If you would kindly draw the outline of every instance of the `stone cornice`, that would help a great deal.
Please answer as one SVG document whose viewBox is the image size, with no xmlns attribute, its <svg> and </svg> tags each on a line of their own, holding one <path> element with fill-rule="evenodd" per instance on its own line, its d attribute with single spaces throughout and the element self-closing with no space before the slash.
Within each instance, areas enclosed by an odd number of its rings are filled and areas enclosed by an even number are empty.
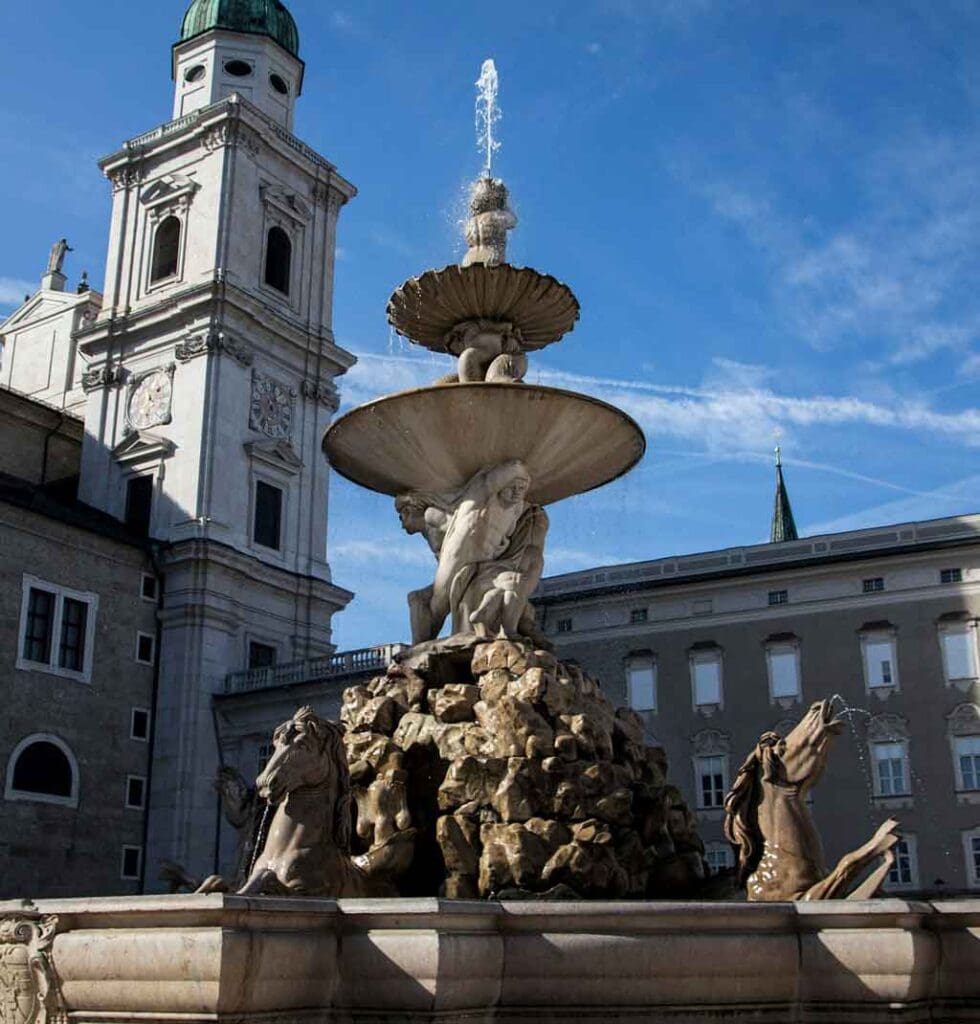
<svg viewBox="0 0 980 1024">
<path fill-rule="evenodd" d="M 170 572 L 182 563 L 209 562 L 209 573 L 220 567 L 296 595 L 299 581 L 310 590 L 311 595 L 317 599 L 336 604 L 338 610 L 343 608 L 355 597 L 354 593 L 333 583 L 311 575 L 295 573 L 248 554 L 221 542 L 202 538 L 195 538 L 176 542 L 168 546 L 161 556 L 161 565 Z"/>
<path fill-rule="evenodd" d="M 315 343 L 320 355 L 327 363 L 325 370 L 333 369 L 338 376 L 350 369 L 357 361 L 353 354 L 336 345 L 329 329 L 317 334 L 298 321 L 282 314 L 255 296 L 232 283 L 215 280 L 179 290 L 164 300 L 139 306 L 126 313 L 101 317 L 75 334 L 84 354 L 96 358 L 109 347 L 113 339 L 124 335 L 137 336 L 143 331 L 159 336 L 159 324 L 162 319 L 172 318 L 182 325 L 192 325 L 196 318 L 207 316 L 210 323 L 221 319 L 222 307 L 226 307 L 252 321 L 264 331 L 270 330 L 279 338 L 305 354 L 310 351 L 311 343 Z M 193 335 L 214 333 L 195 328 L 190 331 L 177 333 Z M 195 351 L 189 355 L 202 355 L 204 351 Z M 184 345 L 182 337 L 178 344 Z"/>
<path fill-rule="evenodd" d="M 161 125 L 150 131 L 126 141 L 121 149 L 101 159 L 99 165 L 116 190 L 136 187 L 143 179 L 145 158 L 178 145 L 197 144 L 211 151 L 226 147 L 240 146 L 255 156 L 266 145 L 316 180 L 310 195 L 311 200 L 336 211 L 357 194 L 356 188 L 338 173 L 335 166 L 310 147 L 243 98 L 233 95 L 207 107 Z"/>
</svg>

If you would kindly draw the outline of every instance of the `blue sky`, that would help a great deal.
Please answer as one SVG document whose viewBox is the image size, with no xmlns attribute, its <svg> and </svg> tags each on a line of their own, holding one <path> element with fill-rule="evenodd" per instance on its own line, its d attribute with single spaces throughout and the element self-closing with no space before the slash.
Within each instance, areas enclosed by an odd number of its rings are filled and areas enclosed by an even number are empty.
<svg viewBox="0 0 980 1024">
<path fill-rule="evenodd" d="M 295 129 L 361 189 L 341 218 L 335 321 L 337 341 L 363 358 L 342 383 L 347 404 L 435 378 L 448 367 L 391 335 L 383 313 L 388 295 L 404 278 L 457 259 L 464 186 L 481 169 L 473 125 L 474 84 L 483 58 L 493 56 L 501 73 L 502 145 L 494 167 L 508 182 L 520 221 L 509 256 L 568 281 L 583 304 L 582 320 L 563 342 L 533 357 L 529 379 L 588 391 L 627 408 L 648 432 L 649 454 L 638 470 L 612 486 L 553 507 L 548 572 L 759 541 L 766 537 L 772 498 L 771 448 L 779 430 L 798 524 L 806 534 L 980 509 L 980 261 L 980 6 L 964 2 L 773 3 L 730 0 L 592 0 L 485 4 L 292 1 L 308 71 Z M 0 245 L 0 313 L 34 286 L 53 240 L 65 234 L 75 247 L 68 269 L 102 280 L 110 194 L 94 163 L 123 140 L 167 119 L 170 109 L 169 49 L 183 12 L 182 2 L 80 4 L 47 0 L 43 32 L 29 4 L 3 4 L 0 31 L 9 44 L 0 71 L 5 206 Z M 431 577 L 431 558 L 420 539 L 401 535 L 390 501 L 334 479 L 329 542 L 335 579 L 359 595 L 334 624 L 342 648 L 407 638 L 404 592 Z"/>
</svg>

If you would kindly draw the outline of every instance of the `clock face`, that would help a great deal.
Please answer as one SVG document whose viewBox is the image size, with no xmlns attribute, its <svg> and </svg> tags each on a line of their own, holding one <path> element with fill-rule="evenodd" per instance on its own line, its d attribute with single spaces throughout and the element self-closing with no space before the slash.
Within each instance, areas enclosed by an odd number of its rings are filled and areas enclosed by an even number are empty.
<svg viewBox="0 0 980 1024">
<path fill-rule="evenodd" d="M 290 387 L 254 371 L 250 409 L 250 427 L 270 437 L 288 439 L 291 434 L 294 392 Z"/>
<path fill-rule="evenodd" d="M 143 429 L 169 422 L 172 396 L 172 379 L 170 374 L 162 369 L 149 374 L 140 381 L 134 389 L 130 399 L 128 414 L 130 425 L 136 429 Z"/>
</svg>

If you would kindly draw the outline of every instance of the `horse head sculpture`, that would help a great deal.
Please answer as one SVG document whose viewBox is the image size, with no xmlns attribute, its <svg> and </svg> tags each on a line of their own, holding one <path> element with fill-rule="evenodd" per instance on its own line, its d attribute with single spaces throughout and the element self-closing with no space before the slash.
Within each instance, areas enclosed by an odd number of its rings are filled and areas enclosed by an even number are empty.
<svg viewBox="0 0 980 1024">
<path fill-rule="evenodd" d="M 824 866 L 821 840 L 806 802 L 806 795 L 821 778 L 835 739 L 843 729 L 843 723 L 835 717 L 831 700 L 815 702 L 797 726 L 784 738 L 773 732 L 765 733 L 739 770 L 734 784 L 725 801 L 725 835 L 737 850 L 739 879 L 746 887 L 749 901 L 830 899 L 846 895 L 850 899 L 868 898 L 876 893 L 894 861 L 893 847 L 898 840 L 897 822 L 889 818 L 867 844 L 843 857 L 831 873 Z M 882 858 L 877 867 L 861 881 L 876 858 Z"/>
<path fill-rule="evenodd" d="M 361 857 L 350 856 L 353 816 L 350 775 L 340 727 L 316 715 L 312 707 L 303 707 L 274 731 L 272 756 L 256 780 L 257 793 L 272 811 L 272 822 L 260 831 L 254 860 L 244 886 L 237 891 L 243 895 L 291 895 L 343 897 L 394 894 L 390 879 L 410 864 L 415 833 L 406 812 L 399 819 L 399 827 L 384 846 Z M 218 876 L 211 876 L 198 891 L 227 891 L 228 885 Z"/>
</svg>

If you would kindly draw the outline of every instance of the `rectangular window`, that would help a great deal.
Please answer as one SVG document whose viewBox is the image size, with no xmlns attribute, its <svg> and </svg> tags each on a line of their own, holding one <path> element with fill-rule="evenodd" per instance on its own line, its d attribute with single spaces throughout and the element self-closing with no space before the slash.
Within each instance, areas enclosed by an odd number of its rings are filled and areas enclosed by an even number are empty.
<svg viewBox="0 0 980 1024">
<path fill-rule="evenodd" d="M 149 737 L 149 710 L 140 708 L 133 708 L 131 711 L 131 721 L 130 738 L 139 741 L 147 741 Z"/>
<path fill-rule="evenodd" d="M 54 612 L 56 596 L 49 592 L 32 586 L 29 591 L 26 628 L 24 636 L 23 653 L 24 660 L 46 665 L 50 662 Z"/>
<path fill-rule="evenodd" d="M 783 605 L 788 603 L 788 590 L 777 590 L 769 592 L 768 597 L 768 604 L 771 606 Z"/>
<path fill-rule="evenodd" d="M 962 582 L 962 568 L 946 568 L 940 571 L 940 582 L 943 584 L 954 584 Z"/>
<path fill-rule="evenodd" d="M 971 836 L 969 840 L 969 844 L 971 879 L 972 885 L 980 884 L 980 836 Z"/>
<path fill-rule="evenodd" d="M 863 593 L 872 593 L 884 591 L 884 579 L 881 577 L 863 579 Z"/>
<path fill-rule="evenodd" d="M 960 629 L 946 629 L 940 634 L 947 681 L 976 679 L 978 677 L 976 631 L 971 625 Z"/>
<path fill-rule="evenodd" d="M 142 664 L 149 665 L 153 665 L 155 658 L 155 639 L 153 635 L 142 633 L 137 633 L 136 656 L 136 661 Z"/>
<path fill-rule="evenodd" d="M 557 620 L 556 628 L 558 633 L 567 633 L 572 631 L 572 618 L 565 618 Z"/>
<path fill-rule="evenodd" d="M 253 535 L 253 540 L 256 544 L 279 551 L 281 544 L 281 526 L 283 491 L 262 481 L 256 481 Z"/>
<path fill-rule="evenodd" d="M 693 656 L 691 666 L 695 706 L 721 705 L 722 701 L 721 697 L 722 691 L 721 658 L 720 652 L 706 655 L 698 654 Z"/>
<path fill-rule="evenodd" d="M 706 809 L 719 808 L 723 806 L 726 790 L 726 773 L 725 756 L 700 756 L 696 760 L 698 779 L 698 792 L 700 800 L 699 807 Z"/>
<path fill-rule="evenodd" d="M 906 834 L 893 848 L 895 860 L 887 875 L 887 885 L 892 888 L 914 888 L 918 883 L 918 879 L 915 837 Z"/>
<path fill-rule="evenodd" d="M 143 600 L 155 603 L 158 597 L 158 582 L 155 576 L 144 572 L 141 576 L 141 584 L 140 593 Z"/>
<path fill-rule="evenodd" d="M 122 850 L 121 873 L 121 878 L 125 880 L 139 880 L 140 874 L 142 855 L 142 847 L 138 846 L 123 846 Z"/>
<path fill-rule="evenodd" d="M 149 536 L 150 530 L 154 481 L 153 477 L 148 474 L 130 479 L 127 484 L 125 515 L 125 523 L 131 532 L 137 536 L 145 538 Z"/>
<path fill-rule="evenodd" d="M 652 658 L 632 660 L 628 666 L 628 698 L 630 707 L 638 711 L 655 711 L 657 707 L 656 664 Z"/>
<path fill-rule="evenodd" d="M 897 685 L 897 680 L 895 658 L 895 643 L 894 638 L 885 636 L 877 638 L 865 637 L 863 641 L 865 664 L 867 684 L 869 689 L 893 687 Z"/>
<path fill-rule="evenodd" d="M 959 785 L 962 791 L 973 791 L 980 790 L 980 736 L 965 736 L 955 738 L 954 743 L 959 779 Z"/>
<path fill-rule="evenodd" d="M 630 620 L 631 624 L 642 624 L 648 622 L 648 609 L 644 608 L 633 608 L 630 613 Z"/>
<path fill-rule="evenodd" d="M 257 754 L 257 768 L 256 775 L 261 774 L 272 755 L 274 749 L 273 744 L 263 744 L 259 746 Z"/>
<path fill-rule="evenodd" d="M 268 668 L 276 665 L 277 653 L 276 647 L 258 642 L 253 641 L 249 643 L 248 666 L 249 670 L 256 669 Z"/>
<path fill-rule="evenodd" d="M 798 651 L 795 647 L 779 646 L 774 646 L 767 649 L 767 656 L 770 678 L 771 693 L 773 698 L 797 698 L 800 694 L 799 659 Z"/>
<path fill-rule="evenodd" d="M 42 671 L 88 681 L 91 674 L 94 635 L 98 596 L 90 593 L 83 593 L 41 581 L 25 573 L 23 580 L 20 631 L 16 665 L 18 669 Z"/>
<path fill-rule="evenodd" d="M 900 742 L 879 742 L 872 745 L 877 785 L 877 795 L 884 797 L 907 795 L 908 791 L 905 768 L 905 745 Z"/>
<path fill-rule="evenodd" d="M 145 806 L 145 778 L 136 776 L 128 776 L 126 786 L 126 798 L 125 805 L 127 809 L 135 809 L 142 810 Z"/>
<path fill-rule="evenodd" d="M 734 866 L 734 857 L 732 848 L 727 844 L 716 843 L 707 845 L 705 852 L 705 859 L 714 875 Z"/>
<path fill-rule="evenodd" d="M 62 609 L 61 632 L 59 655 L 59 667 L 75 672 L 81 672 L 83 668 L 88 607 L 86 603 L 70 598 L 65 598 Z"/>
</svg>

